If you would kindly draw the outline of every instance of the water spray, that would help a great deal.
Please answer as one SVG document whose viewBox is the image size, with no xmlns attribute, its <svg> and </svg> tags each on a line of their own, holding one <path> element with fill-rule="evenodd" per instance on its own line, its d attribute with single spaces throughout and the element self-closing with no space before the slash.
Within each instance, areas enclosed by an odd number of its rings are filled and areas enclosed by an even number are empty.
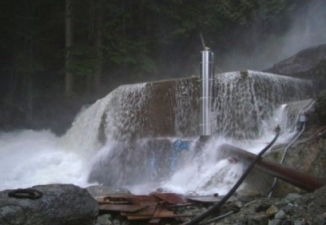
<svg viewBox="0 0 326 225">
<path fill-rule="evenodd" d="M 280 128 L 278 125 L 275 130 L 276 134 L 272 141 L 264 148 L 262 149 L 251 164 L 249 165 L 240 178 L 229 191 L 220 201 L 216 203 L 210 208 L 206 211 L 192 219 L 192 220 L 182 224 L 183 225 L 196 225 L 198 224 L 209 216 L 220 211 L 221 206 L 223 206 L 226 201 L 233 195 L 251 171 L 255 165 L 261 158 L 264 153 L 273 146 L 273 145 L 276 141 L 280 133 Z"/>
</svg>

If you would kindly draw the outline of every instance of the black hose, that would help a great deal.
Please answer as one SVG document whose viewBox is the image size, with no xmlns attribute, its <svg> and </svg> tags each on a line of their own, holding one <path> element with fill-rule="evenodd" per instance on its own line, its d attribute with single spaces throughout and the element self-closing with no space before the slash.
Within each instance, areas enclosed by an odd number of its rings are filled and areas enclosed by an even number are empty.
<svg viewBox="0 0 326 225">
<path fill-rule="evenodd" d="M 192 219 L 192 220 L 185 223 L 182 225 L 196 225 L 198 224 L 204 219 L 211 214 L 214 213 L 218 212 L 220 208 L 234 193 L 244 180 L 253 168 L 255 165 L 260 159 L 263 154 L 274 144 L 278 137 L 280 133 L 280 128 L 278 125 L 275 130 L 276 134 L 272 141 L 262 150 L 260 152 L 256 157 L 254 161 L 249 165 L 243 174 L 240 178 L 232 188 L 220 201 L 215 204 L 209 209 L 208 210 Z"/>
<path fill-rule="evenodd" d="M 31 199 L 38 199 L 42 197 L 43 195 L 43 193 L 37 190 L 33 189 L 19 189 L 11 191 L 8 194 L 9 197 L 19 198 L 22 199 L 26 198 Z"/>
</svg>

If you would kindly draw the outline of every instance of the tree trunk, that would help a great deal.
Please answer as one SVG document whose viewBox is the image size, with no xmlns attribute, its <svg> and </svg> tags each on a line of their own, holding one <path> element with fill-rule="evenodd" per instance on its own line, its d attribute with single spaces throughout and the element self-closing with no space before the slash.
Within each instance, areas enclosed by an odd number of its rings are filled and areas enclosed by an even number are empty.
<svg viewBox="0 0 326 225">
<path fill-rule="evenodd" d="M 102 70 L 103 60 L 102 41 L 102 30 L 103 12 L 102 1 L 98 1 L 96 8 L 97 16 L 96 21 L 95 40 L 96 61 L 94 79 L 94 87 L 95 91 L 96 91 L 100 90 L 101 86 L 101 80 Z"/>
<path fill-rule="evenodd" d="M 66 69 L 65 76 L 65 96 L 68 98 L 72 96 L 73 90 L 73 76 L 71 72 L 69 72 L 69 68 L 71 65 L 71 50 L 73 42 L 73 37 L 72 18 L 72 0 L 66 0 L 65 13 L 65 43 L 66 49 L 65 68 Z"/>
</svg>

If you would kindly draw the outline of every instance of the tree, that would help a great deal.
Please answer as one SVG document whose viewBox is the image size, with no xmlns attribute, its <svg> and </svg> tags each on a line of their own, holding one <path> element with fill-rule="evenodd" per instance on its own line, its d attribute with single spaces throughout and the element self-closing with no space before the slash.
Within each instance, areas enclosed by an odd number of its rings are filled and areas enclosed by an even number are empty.
<svg viewBox="0 0 326 225">
<path fill-rule="evenodd" d="M 66 71 L 65 72 L 65 96 L 69 98 L 70 97 L 72 96 L 73 90 L 73 75 L 70 70 L 70 69 L 72 62 L 71 52 L 73 44 L 73 35 L 72 18 L 73 6 L 72 1 L 74 0 L 66 0 L 65 11 L 65 45 L 66 49 L 65 64 Z"/>
</svg>

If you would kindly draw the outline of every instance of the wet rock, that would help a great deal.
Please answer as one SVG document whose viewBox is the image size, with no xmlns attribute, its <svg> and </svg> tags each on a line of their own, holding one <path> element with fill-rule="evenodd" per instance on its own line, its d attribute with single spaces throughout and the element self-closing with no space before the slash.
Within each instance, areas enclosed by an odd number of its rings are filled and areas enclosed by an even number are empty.
<svg viewBox="0 0 326 225">
<path fill-rule="evenodd" d="M 118 188 L 106 186 L 98 185 L 94 185 L 86 188 L 89 193 L 94 197 L 99 197 L 114 194 L 129 194 L 131 193 L 128 189 L 124 188 Z"/>
<path fill-rule="evenodd" d="M 289 202 L 291 202 L 298 199 L 302 197 L 303 196 L 297 193 L 290 193 L 286 195 L 284 199 L 285 200 Z"/>
<path fill-rule="evenodd" d="M 45 185 L 35 186 L 29 189 L 11 190 L 7 190 L 0 192 L 0 224 L 7 225 L 17 224 L 32 225 L 83 225 L 91 225 L 95 224 L 98 213 L 98 204 L 87 191 L 88 190 L 72 185 L 54 184 L 52 185 Z"/>
<path fill-rule="evenodd" d="M 326 223 L 326 221 L 324 217 L 322 216 L 324 215 L 317 215 L 313 222 L 315 223 L 313 224 L 320 225 L 325 225 Z"/>
<path fill-rule="evenodd" d="M 268 225 L 281 225 L 282 221 L 281 219 L 272 219 L 274 220 L 270 220 L 268 223 Z"/>
<path fill-rule="evenodd" d="M 266 71 L 278 74 L 287 75 L 300 78 L 312 80 L 315 86 L 315 91 L 322 90 L 326 88 L 326 43 L 321 45 L 317 46 L 303 50 L 291 57 L 280 62 L 276 64 L 271 68 Z"/>
<path fill-rule="evenodd" d="M 284 219 L 286 216 L 286 214 L 284 210 L 281 210 L 277 212 L 274 217 L 276 218 L 274 219 Z"/>
<path fill-rule="evenodd" d="M 268 223 L 269 214 L 268 216 L 268 214 L 264 212 L 259 212 L 261 213 L 257 213 L 253 215 L 250 215 L 248 219 L 248 225 L 264 225 Z"/>
<path fill-rule="evenodd" d="M 303 72 L 307 71 L 315 67 L 321 61 L 325 59 L 326 59 L 326 44 L 325 44 L 314 47 L 305 49 L 299 52 L 293 56 L 280 62 L 276 64 L 271 68 L 266 71 L 285 75 L 291 75 L 296 73 Z"/>
<path fill-rule="evenodd" d="M 278 212 L 278 208 L 274 205 L 272 205 L 266 210 L 266 214 L 269 216 L 272 216 L 276 214 Z"/>
<path fill-rule="evenodd" d="M 98 217 L 96 225 L 113 225 L 113 219 L 111 215 L 109 214 L 106 214 L 102 215 Z"/>
</svg>

